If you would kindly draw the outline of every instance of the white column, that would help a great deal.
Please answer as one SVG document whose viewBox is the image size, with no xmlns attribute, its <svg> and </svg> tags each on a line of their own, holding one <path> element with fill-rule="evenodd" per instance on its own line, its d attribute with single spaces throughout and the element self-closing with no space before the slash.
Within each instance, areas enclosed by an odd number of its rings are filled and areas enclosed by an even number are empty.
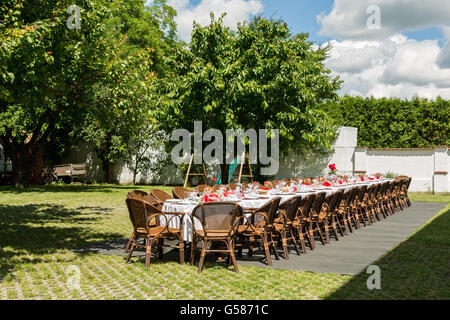
<svg viewBox="0 0 450 320">
<path fill-rule="evenodd" d="M 449 192 L 449 183 L 448 179 L 449 175 L 449 149 L 445 146 L 440 147 L 434 147 L 434 167 L 433 186 L 434 192 L 438 193 L 442 193 Z"/>
</svg>

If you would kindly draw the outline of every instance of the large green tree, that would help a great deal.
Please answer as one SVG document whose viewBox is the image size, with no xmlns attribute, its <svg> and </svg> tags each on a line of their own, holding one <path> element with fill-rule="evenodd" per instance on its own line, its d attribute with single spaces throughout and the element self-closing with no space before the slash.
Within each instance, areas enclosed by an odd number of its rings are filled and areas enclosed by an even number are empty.
<svg viewBox="0 0 450 320">
<path fill-rule="evenodd" d="M 281 151 L 311 147 L 330 147 L 335 136 L 335 129 L 326 113 L 320 110 L 319 105 L 325 101 L 337 98 L 336 92 L 340 87 L 339 78 L 330 76 L 330 71 L 323 66 L 327 55 L 327 48 L 320 48 L 310 41 L 307 34 L 292 34 L 285 22 L 256 17 L 247 24 L 240 24 L 236 33 L 223 25 L 222 17 L 216 20 L 212 13 L 211 24 L 205 27 L 195 24 L 189 47 L 180 50 L 170 64 L 172 73 L 160 83 L 161 94 L 159 102 L 159 121 L 164 124 L 168 132 L 178 128 L 184 128 L 192 132 L 194 128 L 194 121 L 203 121 L 203 130 L 214 128 L 225 133 L 225 129 L 279 129 Z M 224 164 L 220 166 L 225 184 L 228 179 L 228 166 Z"/>
<path fill-rule="evenodd" d="M 81 28 L 68 28 L 67 21 L 74 12 L 68 14 L 67 9 L 73 2 L 66 0 L 57 1 L 43 0 L 9 0 L 2 1 L 0 15 L 0 141 L 13 164 L 13 177 L 16 185 L 27 185 L 32 180 L 39 183 L 42 163 L 42 148 L 52 138 L 52 134 L 59 128 L 72 128 L 83 121 L 91 102 L 92 86 L 102 77 L 111 57 L 109 45 L 105 36 L 105 22 L 109 17 L 109 11 L 102 0 L 84 0 L 76 1 L 81 15 Z"/>
<path fill-rule="evenodd" d="M 163 77 L 167 71 L 166 58 L 174 53 L 178 44 L 175 33 L 176 27 L 173 18 L 176 13 L 164 0 L 157 0 L 152 2 L 151 6 L 146 6 L 146 0 L 113 0 L 110 5 L 112 17 L 107 23 L 108 36 L 116 48 L 117 53 L 103 79 L 93 88 L 94 92 L 93 107 L 87 117 L 80 135 L 85 140 L 95 145 L 97 153 L 101 160 L 106 182 L 113 182 L 112 167 L 116 162 L 125 158 L 130 163 L 130 154 L 136 152 L 135 157 L 143 158 L 135 146 L 137 136 L 149 135 L 148 128 L 158 129 L 152 114 L 154 103 L 152 95 L 153 80 L 157 77 Z"/>
</svg>

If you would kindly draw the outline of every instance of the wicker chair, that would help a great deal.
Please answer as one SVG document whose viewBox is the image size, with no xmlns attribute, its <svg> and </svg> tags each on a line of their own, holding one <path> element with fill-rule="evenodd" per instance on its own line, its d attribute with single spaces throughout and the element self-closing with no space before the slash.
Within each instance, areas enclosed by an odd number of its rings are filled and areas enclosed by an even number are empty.
<svg viewBox="0 0 450 320">
<path fill-rule="evenodd" d="M 150 195 L 154 197 L 158 202 L 161 206 L 163 205 L 166 200 L 173 199 L 168 193 L 162 190 L 158 189 L 154 189 L 150 191 Z"/>
<path fill-rule="evenodd" d="M 196 187 L 196 191 L 200 193 L 204 193 L 205 188 L 209 186 L 205 185 L 199 185 Z"/>
<path fill-rule="evenodd" d="M 389 215 L 391 215 L 391 216 L 395 214 L 395 209 L 393 199 L 393 195 L 396 184 L 396 181 L 391 181 L 387 183 L 389 185 L 388 186 L 384 195 L 384 203 L 386 204 L 386 208 Z"/>
<path fill-rule="evenodd" d="M 233 183 L 229 183 L 227 186 L 229 189 L 233 191 L 237 189 L 237 184 Z"/>
<path fill-rule="evenodd" d="M 274 223 L 274 230 L 273 235 L 278 236 L 282 243 L 284 255 L 284 259 L 289 259 L 288 252 L 288 248 L 287 243 L 292 242 L 296 251 L 299 256 L 300 253 L 295 236 L 294 231 L 294 227 L 293 225 L 296 218 L 300 200 L 301 200 L 302 196 L 296 196 L 280 204 L 279 209 L 279 215 L 281 219 Z"/>
<path fill-rule="evenodd" d="M 378 193 L 377 196 L 377 204 L 379 209 L 381 213 L 385 219 L 389 216 L 388 207 L 388 206 L 385 200 L 386 199 L 386 195 L 388 191 L 390 184 L 389 182 L 385 182 L 383 183 L 382 183 Z"/>
<path fill-rule="evenodd" d="M 298 207 L 297 215 L 294 221 L 293 226 L 296 231 L 300 241 L 300 245 L 302 250 L 302 253 L 306 254 L 305 238 L 307 238 L 309 243 L 310 248 L 312 248 L 312 241 L 311 236 L 309 230 L 309 225 L 308 220 L 311 210 L 312 205 L 315 198 L 315 194 L 309 194 L 300 200 Z"/>
<path fill-rule="evenodd" d="M 338 190 L 338 191 L 326 197 L 325 199 L 318 217 L 319 221 L 319 226 L 322 226 L 322 229 L 325 234 L 325 239 L 327 244 L 330 243 L 329 232 L 330 227 L 334 234 L 336 240 L 338 241 L 339 239 L 337 231 L 337 227 L 339 227 L 340 232 L 343 237 L 343 231 L 338 219 L 336 217 L 336 209 L 340 202 L 341 198 L 343 194 L 343 190 Z"/>
<path fill-rule="evenodd" d="M 214 252 L 220 252 L 228 254 L 236 272 L 240 272 L 239 271 L 234 252 L 235 248 L 234 243 L 239 225 L 242 224 L 243 214 L 242 207 L 233 202 L 215 202 L 211 203 L 203 203 L 197 206 L 193 211 L 191 215 L 193 228 L 193 240 L 191 250 L 191 262 L 195 265 L 195 254 L 196 246 L 198 241 L 202 241 L 202 249 L 197 273 L 201 273 L 203 267 L 204 259 L 207 253 Z M 227 249 L 208 249 L 209 245 L 216 242 L 225 243 Z M 195 219 L 199 220 L 202 225 L 202 230 L 195 229 Z"/>
<path fill-rule="evenodd" d="M 315 250 L 315 234 L 318 234 L 323 245 L 326 245 L 325 240 L 321 231 L 319 224 L 319 214 L 321 210 L 326 194 L 325 192 L 321 192 L 316 194 L 310 210 L 309 215 L 304 219 L 308 226 L 309 238 L 311 241 L 311 250 Z"/>
<path fill-rule="evenodd" d="M 364 225 L 366 226 L 366 224 L 365 220 L 367 220 L 367 224 L 370 225 L 373 223 L 371 215 L 370 200 L 371 197 L 373 192 L 373 187 L 374 189 L 375 185 L 369 185 L 365 190 L 365 192 L 359 204 L 359 208 L 361 213 L 361 217 L 363 220 Z"/>
<path fill-rule="evenodd" d="M 134 236 L 129 253 L 126 258 L 126 263 L 128 263 L 135 248 L 141 247 L 146 249 L 146 267 L 148 268 L 150 264 L 151 253 L 152 247 L 157 247 L 159 259 L 162 259 L 163 248 L 165 239 L 172 240 L 178 240 L 178 245 L 174 246 L 166 246 L 179 249 L 180 253 L 180 263 L 184 264 L 184 248 L 182 223 L 183 218 L 182 214 L 163 213 L 157 208 L 145 201 L 136 199 L 126 199 L 126 203 L 129 211 L 129 215 L 134 229 Z M 170 228 L 170 224 L 175 219 L 179 219 L 180 229 Z M 160 222 L 162 219 L 167 223 L 163 227 Z M 144 239 L 144 244 L 138 244 L 139 239 Z"/>
<path fill-rule="evenodd" d="M 366 226 L 367 226 L 361 207 L 362 203 L 363 203 L 365 194 L 366 194 L 367 186 L 363 185 L 365 186 L 362 186 L 358 187 L 353 201 L 351 205 L 351 214 L 353 219 L 356 223 L 355 227 L 358 229 L 360 228 L 360 222 L 362 221 L 365 227 Z"/>
<path fill-rule="evenodd" d="M 172 189 L 172 193 L 175 199 L 185 199 L 189 195 L 190 191 L 187 189 L 183 187 L 175 187 Z"/>
<path fill-rule="evenodd" d="M 392 204 L 394 209 L 394 213 L 403 210 L 402 206 L 400 202 L 400 191 L 402 184 L 403 184 L 401 180 L 397 179 L 396 179 L 393 184 L 390 196 Z"/>
<path fill-rule="evenodd" d="M 348 232 L 353 233 L 353 229 L 352 222 L 354 222 L 352 218 L 351 211 L 351 205 L 354 199 L 358 189 L 356 188 L 352 188 L 343 193 L 340 204 L 339 205 L 337 209 L 337 217 L 344 225 L 345 232 L 348 234 Z M 355 221 L 355 226 L 356 226 L 356 222 Z"/>
<path fill-rule="evenodd" d="M 270 253 L 270 248 L 272 248 L 276 259 L 279 260 L 279 256 L 277 251 L 275 241 L 273 240 L 274 220 L 282 197 L 278 197 L 271 200 L 261 207 L 252 212 L 252 213 L 248 219 L 246 224 L 242 224 L 238 229 L 238 240 L 237 244 L 238 250 L 238 257 L 242 256 L 242 248 L 249 248 L 249 256 L 252 256 L 253 248 L 263 246 L 264 248 L 267 263 L 270 267 L 272 265 Z"/>
<path fill-rule="evenodd" d="M 161 210 L 162 206 L 159 203 L 159 202 L 154 199 L 151 195 L 146 192 L 139 190 L 132 190 L 134 191 L 130 191 L 127 195 L 127 199 L 135 199 L 139 200 L 144 201 L 154 206 L 160 210 Z M 135 237 L 135 233 L 133 232 L 124 250 L 124 253 L 127 253 L 130 247 L 132 242 Z"/>
<path fill-rule="evenodd" d="M 380 221 L 381 221 L 381 217 L 380 214 L 381 212 L 379 206 L 379 195 L 382 185 L 380 184 L 375 184 L 377 185 L 373 185 L 371 194 L 370 195 L 369 200 L 369 204 L 371 217 L 373 222 Z"/>
<path fill-rule="evenodd" d="M 407 177 L 401 180 L 402 184 L 400 188 L 399 189 L 399 201 L 402 203 L 403 207 L 404 208 L 412 206 L 408 196 L 408 192 L 412 178 L 408 177 Z"/>
</svg>

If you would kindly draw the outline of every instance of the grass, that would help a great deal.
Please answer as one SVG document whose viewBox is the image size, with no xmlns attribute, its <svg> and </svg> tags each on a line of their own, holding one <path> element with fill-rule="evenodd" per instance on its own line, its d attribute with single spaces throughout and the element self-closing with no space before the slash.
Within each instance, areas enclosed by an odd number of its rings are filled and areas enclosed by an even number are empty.
<svg viewBox="0 0 450 320">
<path fill-rule="evenodd" d="M 378 262 L 383 272 L 383 289 L 376 293 L 367 290 L 364 274 L 357 277 L 239 266 L 241 271 L 238 275 L 229 268 L 218 265 L 210 265 L 198 276 L 195 266 L 179 265 L 175 259 L 160 262 L 154 259 L 148 271 L 141 260 L 134 258 L 133 263 L 125 265 L 122 257 L 117 256 L 75 252 L 71 249 L 85 247 L 97 242 L 127 238 L 132 230 L 124 203 L 127 192 L 132 189 L 146 190 L 150 187 L 138 186 L 95 185 L 91 186 L 67 185 L 40 187 L 18 190 L 8 187 L 0 187 L 0 299 L 251 299 L 309 299 L 400 298 L 410 299 L 420 297 L 433 299 L 450 297 L 448 290 L 449 230 L 450 209 L 449 205 L 431 222 Z M 411 195 L 411 199 L 423 201 L 448 201 L 448 195 Z M 80 276 L 79 288 L 68 285 L 78 272 Z M 170 192 L 171 187 L 160 187 Z M 388 284 L 390 278 L 393 282 Z"/>
</svg>

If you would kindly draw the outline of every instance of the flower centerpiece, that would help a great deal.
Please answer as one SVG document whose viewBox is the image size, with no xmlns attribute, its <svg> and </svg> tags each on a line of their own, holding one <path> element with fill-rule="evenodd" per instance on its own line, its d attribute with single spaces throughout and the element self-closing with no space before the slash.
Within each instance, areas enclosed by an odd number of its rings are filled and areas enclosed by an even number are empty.
<svg viewBox="0 0 450 320">
<path fill-rule="evenodd" d="M 331 175 L 335 176 L 337 172 L 337 169 L 335 164 L 331 164 L 328 166 L 330 170 L 329 175 Z"/>
</svg>

